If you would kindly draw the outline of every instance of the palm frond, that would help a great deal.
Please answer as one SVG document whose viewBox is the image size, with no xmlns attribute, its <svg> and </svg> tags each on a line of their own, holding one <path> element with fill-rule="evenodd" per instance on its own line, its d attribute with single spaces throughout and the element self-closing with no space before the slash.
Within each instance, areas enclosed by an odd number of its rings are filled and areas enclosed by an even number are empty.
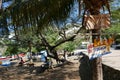
<svg viewBox="0 0 120 80">
<path fill-rule="evenodd" d="M 100 9 L 104 7 L 105 6 L 108 10 L 110 14 L 110 11 L 109 0 L 83 0 L 83 2 L 85 5 L 85 10 L 87 10 L 90 14 L 95 15 L 96 14 L 100 14 Z"/>
</svg>

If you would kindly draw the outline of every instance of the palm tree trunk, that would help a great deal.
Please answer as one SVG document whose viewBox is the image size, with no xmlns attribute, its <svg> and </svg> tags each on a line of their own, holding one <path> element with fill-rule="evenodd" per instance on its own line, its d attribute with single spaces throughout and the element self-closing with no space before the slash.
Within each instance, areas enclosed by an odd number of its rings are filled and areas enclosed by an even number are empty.
<svg viewBox="0 0 120 80">
<path fill-rule="evenodd" d="M 100 57 L 98 58 L 96 58 L 91 61 L 92 72 L 93 78 L 92 80 L 103 80 L 103 76 L 102 67 L 102 58 Z M 92 35 L 92 42 L 94 42 L 94 40 L 96 37 L 100 37 L 100 34 L 96 35 Z M 94 29 L 93 28 L 92 33 L 99 33 L 100 30 L 98 29 Z M 92 15 L 98 15 L 98 10 L 97 12 L 96 10 L 97 13 L 93 13 Z M 95 12 L 96 11 L 94 11 L 94 12 Z M 91 13 L 92 13 L 92 12 L 91 11 Z"/>
<path fill-rule="evenodd" d="M 100 57 L 98 58 L 96 58 L 91 61 L 91 65 L 93 66 L 91 66 L 92 68 L 93 80 L 103 80 L 102 66 L 102 58 Z M 92 37 L 93 37 L 92 39 L 93 41 L 96 36 L 99 37 L 101 36 L 99 35 L 93 35 Z M 93 33 L 98 33 L 98 30 L 92 30 Z"/>
</svg>

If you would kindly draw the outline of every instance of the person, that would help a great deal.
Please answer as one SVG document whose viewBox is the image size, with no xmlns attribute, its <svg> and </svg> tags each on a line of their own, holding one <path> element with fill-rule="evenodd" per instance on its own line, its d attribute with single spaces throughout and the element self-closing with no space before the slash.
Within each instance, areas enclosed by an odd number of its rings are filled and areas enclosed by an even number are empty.
<svg viewBox="0 0 120 80">
<path fill-rule="evenodd" d="M 21 66 L 23 66 L 24 62 L 21 56 L 19 64 Z"/>
<path fill-rule="evenodd" d="M 53 69 L 53 62 L 51 57 L 48 57 L 47 60 L 47 62 L 49 66 L 49 68 Z"/>
<path fill-rule="evenodd" d="M 64 50 L 64 55 L 63 55 L 65 60 L 67 60 L 67 52 L 68 51 Z"/>
<path fill-rule="evenodd" d="M 31 53 L 29 52 L 27 52 L 27 58 L 29 62 L 31 58 Z"/>
</svg>

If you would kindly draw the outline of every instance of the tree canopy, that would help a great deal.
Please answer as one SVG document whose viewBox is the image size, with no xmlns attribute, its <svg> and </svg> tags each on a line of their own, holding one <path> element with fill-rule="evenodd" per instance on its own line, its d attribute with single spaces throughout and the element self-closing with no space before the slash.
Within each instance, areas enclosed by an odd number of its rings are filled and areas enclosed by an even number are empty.
<svg viewBox="0 0 120 80">
<path fill-rule="evenodd" d="M 90 14 L 100 13 L 100 9 L 104 8 L 103 9 L 103 11 L 106 7 L 110 13 L 109 2 L 109 0 L 103 0 L 105 1 L 98 0 L 94 1 L 96 0 L 88 0 L 90 1 L 86 0 L 13 0 L 15 1 L 11 0 L 14 2 L 8 7 L 7 7 L 6 11 L 10 14 L 10 18 L 12 21 L 13 26 L 16 26 L 22 28 L 34 26 L 36 26 L 35 30 L 41 30 L 45 25 L 53 23 L 58 23 L 56 24 L 63 22 L 68 18 L 71 11 L 72 11 L 73 5 L 78 4 L 79 4 L 79 11 L 80 13 L 83 9 L 87 14 L 91 13 Z M 8 0 L 3 0 L 6 1 Z M 100 3 L 95 3 L 98 2 Z M 83 15 L 85 15 L 84 13 Z"/>
</svg>

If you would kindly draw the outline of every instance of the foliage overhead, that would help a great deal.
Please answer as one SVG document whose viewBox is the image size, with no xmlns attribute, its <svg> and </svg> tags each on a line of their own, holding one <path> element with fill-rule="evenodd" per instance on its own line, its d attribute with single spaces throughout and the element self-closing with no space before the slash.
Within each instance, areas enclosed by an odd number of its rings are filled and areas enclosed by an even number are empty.
<svg viewBox="0 0 120 80">
<path fill-rule="evenodd" d="M 117 21 L 119 24 L 120 20 L 120 8 L 119 8 L 116 10 L 112 11 L 112 21 L 116 23 Z"/>
<path fill-rule="evenodd" d="M 109 4 L 109 0 L 13 0 L 15 1 L 11 0 L 14 2 L 6 9 L 9 13 L 10 11 L 10 17 L 12 21 L 13 26 L 21 27 L 22 28 L 34 26 L 38 26 L 34 29 L 36 30 L 40 30 L 44 28 L 44 26 L 52 23 L 58 23 L 63 22 L 68 18 L 71 11 L 72 11 L 73 5 L 75 5 L 77 1 L 79 4 L 79 11 L 80 13 L 83 9 L 87 14 L 96 14 L 100 13 L 100 9 L 104 9 L 103 10 L 106 8 L 110 12 Z M 8 0 L 3 0 L 6 1 Z M 85 15 L 84 13 L 83 15 Z M 96 3 L 97 2 L 99 3 Z"/>
<path fill-rule="evenodd" d="M 118 10 L 113 10 L 111 13 L 111 17 L 112 23 L 111 28 L 108 29 L 103 32 L 105 32 L 109 34 L 116 34 L 120 33 L 120 15 L 119 17 L 120 12 L 120 8 L 116 9 Z"/>
<path fill-rule="evenodd" d="M 10 10 L 11 18 L 14 26 L 20 27 L 24 27 L 28 26 L 26 27 L 34 26 L 38 26 L 37 30 L 41 28 L 42 26 L 42 29 L 44 25 L 52 23 L 58 23 L 58 19 L 61 23 L 61 21 L 64 21 L 69 14 L 74 2 L 74 0 L 29 0 L 25 1 L 27 0 L 21 1 L 23 0 L 19 0 L 14 2 L 13 3 L 13 4 L 6 9 L 9 10 Z"/>
</svg>

